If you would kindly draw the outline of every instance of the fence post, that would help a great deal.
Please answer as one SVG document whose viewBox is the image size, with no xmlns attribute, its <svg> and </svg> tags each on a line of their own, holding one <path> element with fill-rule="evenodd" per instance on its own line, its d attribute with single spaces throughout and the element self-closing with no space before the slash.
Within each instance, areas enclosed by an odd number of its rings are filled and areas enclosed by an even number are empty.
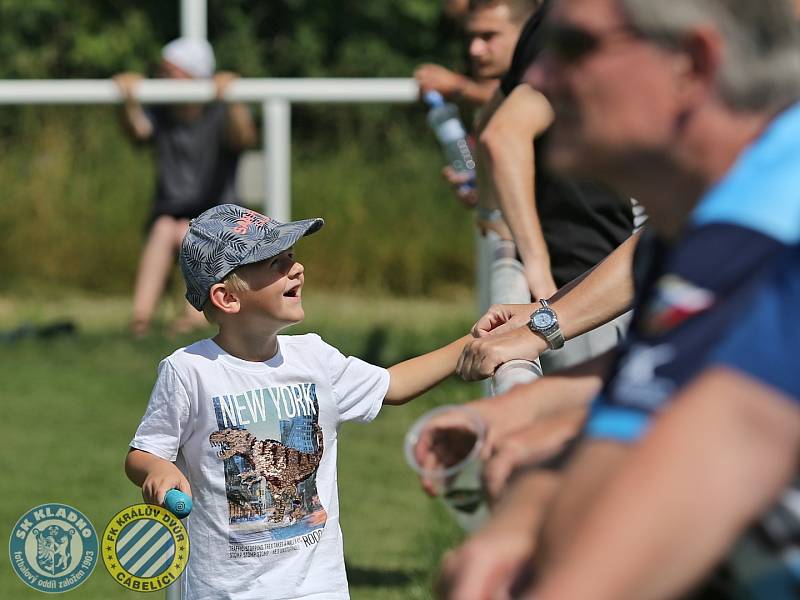
<svg viewBox="0 0 800 600">
<path fill-rule="evenodd" d="M 207 9 L 206 0 L 181 0 L 180 13 L 180 22 L 181 36 L 199 39 L 206 39 L 207 35 Z"/>
<path fill-rule="evenodd" d="M 488 231 L 479 244 L 479 261 L 489 265 L 488 274 L 483 277 L 483 285 L 487 285 L 490 304 L 521 304 L 530 302 L 530 292 L 522 265 L 516 257 L 516 248 L 513 241 L 503 239 L 493 231 Z M 518 359 L 507 362 L 499 367 L 491 379 L 485 386 L 488 395 L 497 395 L 509 390 L 514 385 L 533 381 L 542 375 L 541 367 L 538 360 L 532 361 Z"/>
<path fill-rule="evenodd" d="M 288 222 L 291 218 L 291 106 L 288 100 L 284 98 L 271 98 L 263 103 L 262 107 L 264 139 L 264 210 L 265 214 L 282 222 Z"/>
</svg>

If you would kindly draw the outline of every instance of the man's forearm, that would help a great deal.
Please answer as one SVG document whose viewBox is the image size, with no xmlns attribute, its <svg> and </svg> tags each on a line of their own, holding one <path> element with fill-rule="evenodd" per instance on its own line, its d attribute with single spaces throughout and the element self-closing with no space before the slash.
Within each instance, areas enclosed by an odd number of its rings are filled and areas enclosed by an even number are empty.
<svg viewBox="0 0 800 600">
<path fill-rule="evenodd" d="M 481 146 L 497 201 L 512 233 L 515 243 L 525 265 L 529 272 L 540 273 L 532 284 L 540 288 L 531 290 L 539 297 L 548 297 L 555 290 L 550 273 L 549 255 L 537 213 L 534 190 L 535 177 L 533 140 L 545 130 L 552 121 L 552 112 L 547 101 L 527 85 L 519 85 L 505 100 L 496 111 L 480 136 Z"/>
<path fill-rule="evenodd" d="M 538 600 L 591 597 L 597 600 L 623 598 L 674 598 L 687 590 L 717 562 L 746 524 L 767 508 L 794 475 L 800 444 L 800 410 L 794 402 L 771 389 L 732 371 L 715 370 L 701 377 L 675 400 L 675 405 L 659 419 L 643 443 L 624 464 L 600 496 L 593 499 L 593 507 L 582 522 L 580 530 L 550 568 L 545 570 L 535 596 Z"/>
<path fill-rule="evenodd" d="M 252 116 L 246 105 L 239 103 L 228 104 L 226 134 L 228 144 L 232 150 L 243 150 L 256 144 L 256 134 L 255 127 Z"/>
<path fill-rule="evenodd" d="M 633 235 L 590 271 L 576 281 L 562 287 L 550 300 L 551 306 L 557 314 L 562 331 L 566 339 L 571 339 L 608 322 L 621 315 L 630 308 L 633 298 L 633 256 L 640 236 L 638 233 Z"/>
<path fill-rule="evenodd" d="M 140 103 L 134 100 L 126 100 L 123 105 L 122 112 L 123 125 L 125 129 L 131 137 L 138 141 L 143 141 L 149 139 L 153 133 L 153 125 Z"/>
<path fill-rule="evenodd" d="M 475 80 L 465 76 L 462 88 L 460 90 L 460 96 L 465 100 L 473 104 L 481 106 L 487 104 L 491 99 L 495 92 L 499 87 L 499 80 L 495 79 L 481 80 Z"/>
</svg>

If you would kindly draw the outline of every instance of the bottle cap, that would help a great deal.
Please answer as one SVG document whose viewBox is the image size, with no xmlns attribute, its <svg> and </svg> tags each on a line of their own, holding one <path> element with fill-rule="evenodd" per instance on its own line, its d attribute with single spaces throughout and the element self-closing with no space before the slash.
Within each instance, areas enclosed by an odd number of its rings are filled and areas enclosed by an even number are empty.
<svg viewBox="0 0 800 600">
<path fill-rule="evenodd" d="M 423 96 L 423 101 L 431 107 L 437 107 L 444 106 L 445 102 L 443 97 L 438 91 L 430 90 L 425 92 Z"/>
</svg>

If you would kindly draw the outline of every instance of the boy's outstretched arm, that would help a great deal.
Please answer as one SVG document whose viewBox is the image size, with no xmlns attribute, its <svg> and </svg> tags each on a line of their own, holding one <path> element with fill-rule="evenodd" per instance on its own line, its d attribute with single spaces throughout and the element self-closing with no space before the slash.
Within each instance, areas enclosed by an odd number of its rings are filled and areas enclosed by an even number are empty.
<svg viewBox="0 0 800 600">
<path fill-rule="evenodd" d="M 466 343 L 472 339 L 472 335 L 468 334 L 444 347 L 397 364 L 389 368 L 390 378 L 390 383 L 383 404 L 401 405 L 423 393 L 454 373 L 458 359 Z"/>
<path fill-rule="evenodd" d="M 131 448 L 127 455 L 125 463 L 125 470 L 128 477 L 134 484 L 141 487 L 144 501 L 151 504 L 162 505 L 166 492 L 173 488 L 177 488 L 181 491 L 191 496 L 191 489 L 188 481 L 179 469 L 173 463 L 148 452 Z"/>
</svg>

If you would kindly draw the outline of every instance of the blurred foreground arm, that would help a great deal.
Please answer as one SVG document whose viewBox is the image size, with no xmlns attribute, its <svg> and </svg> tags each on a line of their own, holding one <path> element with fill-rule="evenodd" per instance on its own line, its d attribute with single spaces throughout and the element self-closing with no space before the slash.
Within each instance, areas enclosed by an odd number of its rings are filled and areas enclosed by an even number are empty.
<svg viewBox="0 0 800 600">
<path fill-rule="evenodd" d="M 800 443 L 800 411 L 795 401 L 737 372 L 721 368 L 707 371 L 680 394 L 594 503 L 573 539 L 555 558 L 551 568 L 545 570 L 535 593 L 536 600 L 575 598 L 611 599 L 624 598 L 658 599 L 678 597 L 713 567 L 747 524 L 769 507 L 795 474 Z"/>
<path fill-rule="evenodd" d="M 438 597 L 455 600 L 492 600 L 496 598 L 510 598 L 512 588 L 523 566 L 527 564 L 536 547 L 537 535 L 541 521 L 558 485 L 558 474 L 547 471 L 531 471 L 524 474 L 511 484 L 500 502 L 496 507 L 490 520 L 460 546 L 448 552 L 443 559 L 437 590 Z"/>
<path fill-rule="evenodd" d="M 553 375 L 541 378 L 529 384 L 518 385 L 503 394 L 471 402 L 465 405 L 478 413 L 486 424 L 486 436 L 482 452 L 483 460 L 489 459 L 497 445 L 514 433 L 542 419 L 587 405 L 600 388 L 610 355 L 603 355 L 583 364 Z M 438 453 L 452 445 L 450 439 L 457 439 L 463 430 L 462 425 L 443 418 L 439 420 L 433 419 L 415 448 L 418 462 L 432 469 L 448 464 L 447 457 Z M 429 482 L 422 480 L 424 489 L 432 490 Z M 552 438 L 553 445 L 560 443 L 557 435 Z"/>
</svg>

